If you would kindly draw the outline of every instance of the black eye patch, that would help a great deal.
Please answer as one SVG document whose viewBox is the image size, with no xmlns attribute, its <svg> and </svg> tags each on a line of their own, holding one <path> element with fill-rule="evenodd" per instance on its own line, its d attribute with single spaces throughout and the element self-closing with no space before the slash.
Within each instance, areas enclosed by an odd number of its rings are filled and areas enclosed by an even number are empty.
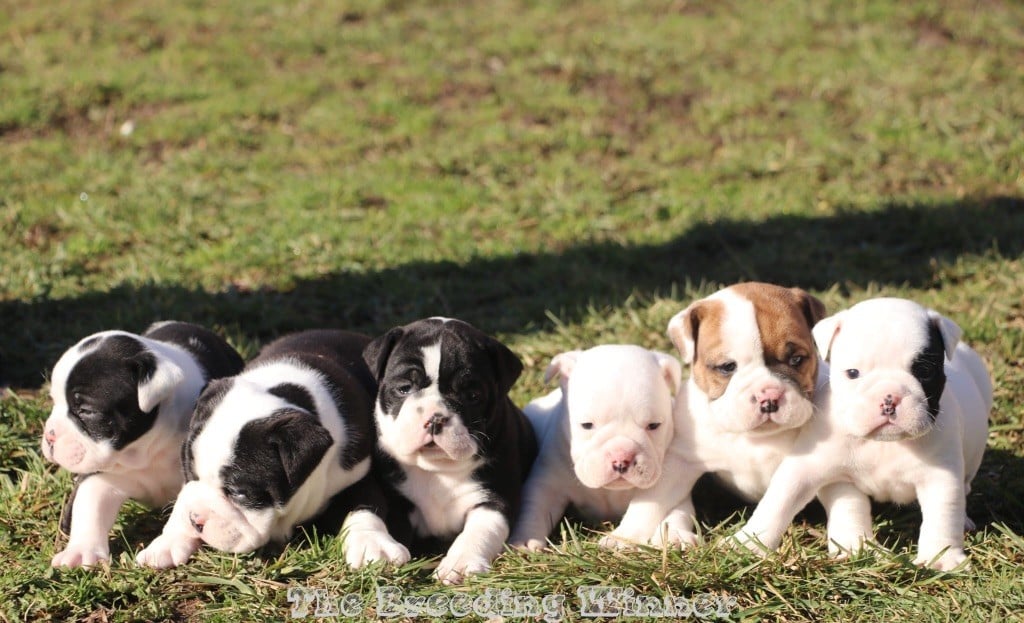
<svg viewBox="0 0 1024 623">
<path fill-rule="evenodd" d="M 944 368 L 945 345 L 941 334 L 937 326 L 933 323 L 928 323 L 928 341 L 925 347 L 920 351 L 911 364 L 911 373 L 921 385 L 927 399 L 929 415 L 934 421 L 938 415 L 940 399 L 943 392 L 946 380 Z"/>
</svg>

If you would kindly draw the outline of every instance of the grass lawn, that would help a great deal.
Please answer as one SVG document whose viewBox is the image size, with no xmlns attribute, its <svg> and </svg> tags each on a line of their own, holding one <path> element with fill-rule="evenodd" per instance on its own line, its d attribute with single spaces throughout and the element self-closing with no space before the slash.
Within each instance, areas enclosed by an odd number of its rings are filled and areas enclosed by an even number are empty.
<svg viewBox="0 0 1024 623">
<path fill-rule="evenodd" d="M 477 598 L 561 601 L 563 620 L 580 620 L 594 585 L 659 600 L 688 599 L 702 616 L 725 612 L 733 620 L 1020 620 L 1024 611 L 1024 92 L 1024 5 L 1008 0 L 930 2 L 478 1 L 127 2 L 10 0 L 0 14 L 0 384 L 9 387 L 0 402 L 0 621 L 283 620 L 314 588 L 338 616 L 418 618 L 390 598 L 435 595 L 431 608 L 462 608 Z M 618 341 L 671 351 L 664 326 L 688 302 L 733 281 L 757 279 L 805 287 L 833 311 L 879 294 L 911 297 L 955 319 L 992 368 L 996 393 L 989 448 L 967 507 L 980 529 L 969 536 L 971 569 L 946 575 L 910 566 L 917 508 L 878 507 L 878 532 L 891 549 L 843 563 L 826 559 L 820 515 L 803 515 L 777 555 L 762 561 L 714 546 L 748 509 L 703 496 L 707 544 L 688 551 L 602 552 L 588 527 L 566 522 L 558 553 L 500 556 L 493 572 L 443 591 L 429 578 L 433 561 L 418 560 L 400 569 L 346 570 L 336 538 L 298 538 L 283 551 L 236 557 L 205 551 L 184 568 L 160 573 L 134 568 L 134 552 L 160 532 L 160 512 L 129 506 L 112 535 L 114 559 L 108 569 L 55 571 L 48 562 L 58 548 L 57 521 L 71 478 L 42 461 L 36 444 L 47 412 L 46 375 L 61 352 L 86 334 L 111 327 L 139 331 L 156 319 L 189 320 L 213 326 L 248 356 L 274 336 L 303 327 L 343 327 L 373 334 L 428 314 L 460 317 L 505 340 L 527 365 L 512 394 L 521 404 L 542 393 L 543 368 L 558 351 Z"/>
</svg>

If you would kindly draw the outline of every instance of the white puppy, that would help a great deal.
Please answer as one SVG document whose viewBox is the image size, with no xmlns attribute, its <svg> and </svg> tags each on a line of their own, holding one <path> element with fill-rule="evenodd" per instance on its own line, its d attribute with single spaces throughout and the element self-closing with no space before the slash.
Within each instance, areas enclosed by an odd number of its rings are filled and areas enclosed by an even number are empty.
<svg viewBox="0 0 1024 623">
<path fill-rule="evenodd" d="M 546 382 L 557 376 L 562 387 L 528 404 L 524 410 L 538 435 L 539 453 L 524 488 L 524 504 L 511 539 L 514 546 L 538 550 L 546 546 L 546 537 L 571 503 L 589 519 L 619 521 L 638 490 L 649 488 L 661 477 L 663 459 L 673 434 L 672 403 L 681 382 L 681 367 L 677 359 L 669 355 L 629 345 L 602 345 L 583 351 L 571 351 L 555 356 L 545 374 Z"/>
<path fill-rule="evenodd" d="M 766 488 L 776 467 L 789 452 L 800 427 L 812 418 L 814 393 L 823 382 L 810 328 L 826 314 L 822 303 L 802 290 L 761 283 L 736 284 L 695 302 L 671 319 L 667 331 L 686 363 L 691 364 L 691 376 L 676 399 L 674 408 L 675 434 L 665 459 L 668 477 L 637 495 L 616 532 L 635 541 L 649 540 L 655 545 L 673 544 L 682 546 L 697 543 L 691 490 L 701 474 L 710 473 L 747 500 L 757 501 Z M 666 519 L 660 526 L 658 517 Z"/>
<path fill-rule="evenodd" d="M 858 551 L 872 536 L 869 496 L 880 501 L 919 502 L 923 514 L 916 563 L 947 571 L 964 562 L 964 529 L 972 526 L 965 509 L 965 497 L 983 456 L 987 435 L 987 421 L 992 402 L 992 385 L 983 361 L 973 350 L 959 341 L 961 331 L 954 322 L 909 300 L 882 298 L 865 301 L 820 322 L 813 331 L 820 350 L 828 354 L 831 369 L 830 392 L 821 396 L 825 413 L 800 434 L 791 456 L 782 462 L 759 506 L 736 537 L 753 549 L 759 547 L 755 540 L 774 550 L 794 515 L 817 493 L 829 512 L 828 536 L 832 553 Z"/>
</svg>

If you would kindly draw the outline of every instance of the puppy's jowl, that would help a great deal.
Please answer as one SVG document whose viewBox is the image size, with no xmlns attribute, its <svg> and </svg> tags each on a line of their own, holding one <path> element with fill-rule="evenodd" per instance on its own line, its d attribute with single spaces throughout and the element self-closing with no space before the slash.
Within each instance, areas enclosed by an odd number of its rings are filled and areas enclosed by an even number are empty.
<svg viewBox="0 0 1024 623">
<path fill-rule="evenodd" d="M 239 553 L 250 552 L 270 542 L 286 542 L 296 526 L 321 514 L 335 495 L 360 498 L 347 500 L 353 510 L 346 521 L 344 549 L 347 562 L 354 567 L 375 560 L 403 563 L 409 560 L 408 550 L 390 537 L 382 518 L 386 510 L 369 474 L 374 438 L 371 410 L 376 386 L 361 357 L 370 338 L 342 331 L 316 330 L 289 335 L 269 344 L 238 376 L 211 383 L 200 398 L 182 454 L 187 479 L 162 534 L 136 557 L 140 564 L 160 568 L 182 564 L 204 543 L 220 550 Z"/>
<path fill-rule="evenodd" d="M 529 403 L 524 410 L 532 422 L 540 442 L 540 451 L 524 490 L 524 506 L 511 539 L 512 545 L 535 550 L 544 548 L 548 534 L 570 504 L 591 520 L 619 521 L 642 490 L 650 488 L 662 477 L 664 456 L 674 433 L 673 400 L 681 382 L 681 367 L 676 357 L 630 345 L 603 345 L 584 351 L 572 351 L 556 355 L 545 374 L 546 381 L 558 377 L 561 387 L 550 394 Z M 606 545 L 634 538 L 628 523 L 613 533 Z M 645 541 L 653 535 L 649 531 L 640 537 Z"/>
<path fill-rule="evenodd" d="M 242 359 L 224 340 L 204 328 L 178 321 L 153 324 L 142 336 L 120 331 L 107 331 L 88 336 L 63 354 L 53 369 L 50 390 L 54 408 L 44 425 L 42 448 L 44 457 L 79 475 L 63 512 L 60 527 L 70 538 L 66 548 L 52 557 L 53 566 L 89 566 L 109 558 L 108 536 L 121 505 L 130 498 L 158 508 L 172 501 L 183 483 L 180 450 L 197 397 L 209 380 L 238 373 L 243 367 Z"/>
<path fill-rule="evenodd" d="M 486 571 L 501 550 L 520 507 L 521 487 L 536 453 L 536 442 L 529 421 L 506 395 L 522 371 L 522 363 L 507 347 L 462 321 L 434 317 L 395 328 L 372 342 L 365 352 L 365 358 L 380 384 L 375 413 L 379 434 L 379 461 L 384 481 L 389 483 L 397 500 L 393 512 L 398 522 L 408 522 L 416 535 L 454 539 L 435 573 L 445 583 L 458 583 L 467 574 Z"/>
<path fill-rule="evenodd" d="M 649 497 L 648 513 L 653 517 L 664 510 L 665 524 L 652 526 L 654 544 L 671 543 L 684 545 L 696 542 L 692 488 L 699 476 L 709 472 L 744 498 L 755 502 L 763 494 L 776 467 L 789 452 L 800 427 L 813 417 L 815 390 L 826 381 L 820 372 L 811 327 L 826 314 L 822 303 L 802 290 L 761 283 L 746 283 L 728 287 L 693 303 L 670 320 L 667 331 L 692 373 L 675 401 L 675 437 L 665 458 L 674 476 L 644 493 Z M 662 505 L 667 496 L 659 489 L 670 489 L 678 503 L 670 512 Z M 646 528 L 638 520 L 635 534 Z"/>
<path fill-rule="evenodd" d="M 992 385 L 981 357 L 960 340 L 960 329 L 949 319 L 906 299 L 870 299 L 820 322 L 813 330 L 820 350 L 828 355 L 830 366 L 829 391 L 821 396 L 822 412 L 798 437 L 791 456 L 784 460 L 773 477 L 769 489 L 744 528 L 735 536 L 755 550 L 762 545 L 774 549 L 796 512 L 817 493 L 828 511 L 829 550 L 839 555 L 857 551 L 873 537 L 869 498 L 900 503 L 919 502 L 922 518 L 916 563 L 951 570 L 964 561 L 964 529 L 973 526 L 965 513 L 965 497 L 982 458 L 986 442 L 988 416 L 992 403 Z"/>
</svg>

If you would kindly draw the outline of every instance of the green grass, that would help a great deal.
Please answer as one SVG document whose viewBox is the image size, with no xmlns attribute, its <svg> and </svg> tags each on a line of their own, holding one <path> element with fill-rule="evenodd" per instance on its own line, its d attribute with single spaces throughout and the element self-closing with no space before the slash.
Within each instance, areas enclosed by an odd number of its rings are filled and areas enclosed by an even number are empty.
<svg viewBox="0 0 1024 623">
<path fill-rule="evenodd" d="M 90 332 L 115 327 L 138 331 L 156 319 L 175 318 L 212 325 L 249 356 L 266 340 L 293 329 L 330 325 L 375 333 L 424 315 L 459 316 L 504 339 L 528 364 L 513 393 L 519 403 L 541 394 L 545 363 L 562 349 L 628 341 L 669 351 L 664 325 L 688 301 L 736 280 L 761 279 L 808 288 L 835 310 L 880 293 L 912 297 L 953 317 L 991 366 L 997 387 L 989 449 L 968 505 L 981 530 L 970 536 L 971 571 L 942 575 L 908 565 L 917 509 L 878 508 L 879 532 L 894 551 L 839 564 L 824 557 L 820 518 L 811 513 L 796 525 L 780 554 L 762 562 L 709 544 L 684 553 L 647 551 L 629 555 L 600 551 L 588 530 L 568 523 L 560 554 L 501 556 L 494 571 L 457 590 L 474 597 L 505 588 L 519 595 L 564 595 L 570 618 L 579 618 L 577 588 L 601 583 L 654 597 L 711 594 L 735 599 L 734 620 L 1010 620 L 1024 611 L 1019 571 L 1024 561 L 1024 410 L 1024 7 L 1008 0 L 975 2 L 515 1 L 440 3 L 409 0 L 287 3 L 14 2 L 0 16 L 0 300 L 0 382 L 13 388 L 0 402 L 0 595 L 0 620 L 255 620 L 287 618 L 289 587 L 319 587 L 336 597 L 355 593 L 371 607 L 378 586 L 423 596 L 439 591 L 421 560 L 400 569 L 346 570 L 335 538 L 298 539 L 282 553 L 238 557 L 206 552 L 184 568 L 160 574 L 133 568 L 131 554 L 160 530 L 159 514 L 131 506 L 112 535 L 115 559 L 108 570 L 51 571 L 60 505 L 71 479 L 41 461 L 36 445 L 46 413 L 45 376 L 63 349 Z M 706 499 L 702 509 L 710 543 L 729 532 L 743 509 Z"/>
</svg>

